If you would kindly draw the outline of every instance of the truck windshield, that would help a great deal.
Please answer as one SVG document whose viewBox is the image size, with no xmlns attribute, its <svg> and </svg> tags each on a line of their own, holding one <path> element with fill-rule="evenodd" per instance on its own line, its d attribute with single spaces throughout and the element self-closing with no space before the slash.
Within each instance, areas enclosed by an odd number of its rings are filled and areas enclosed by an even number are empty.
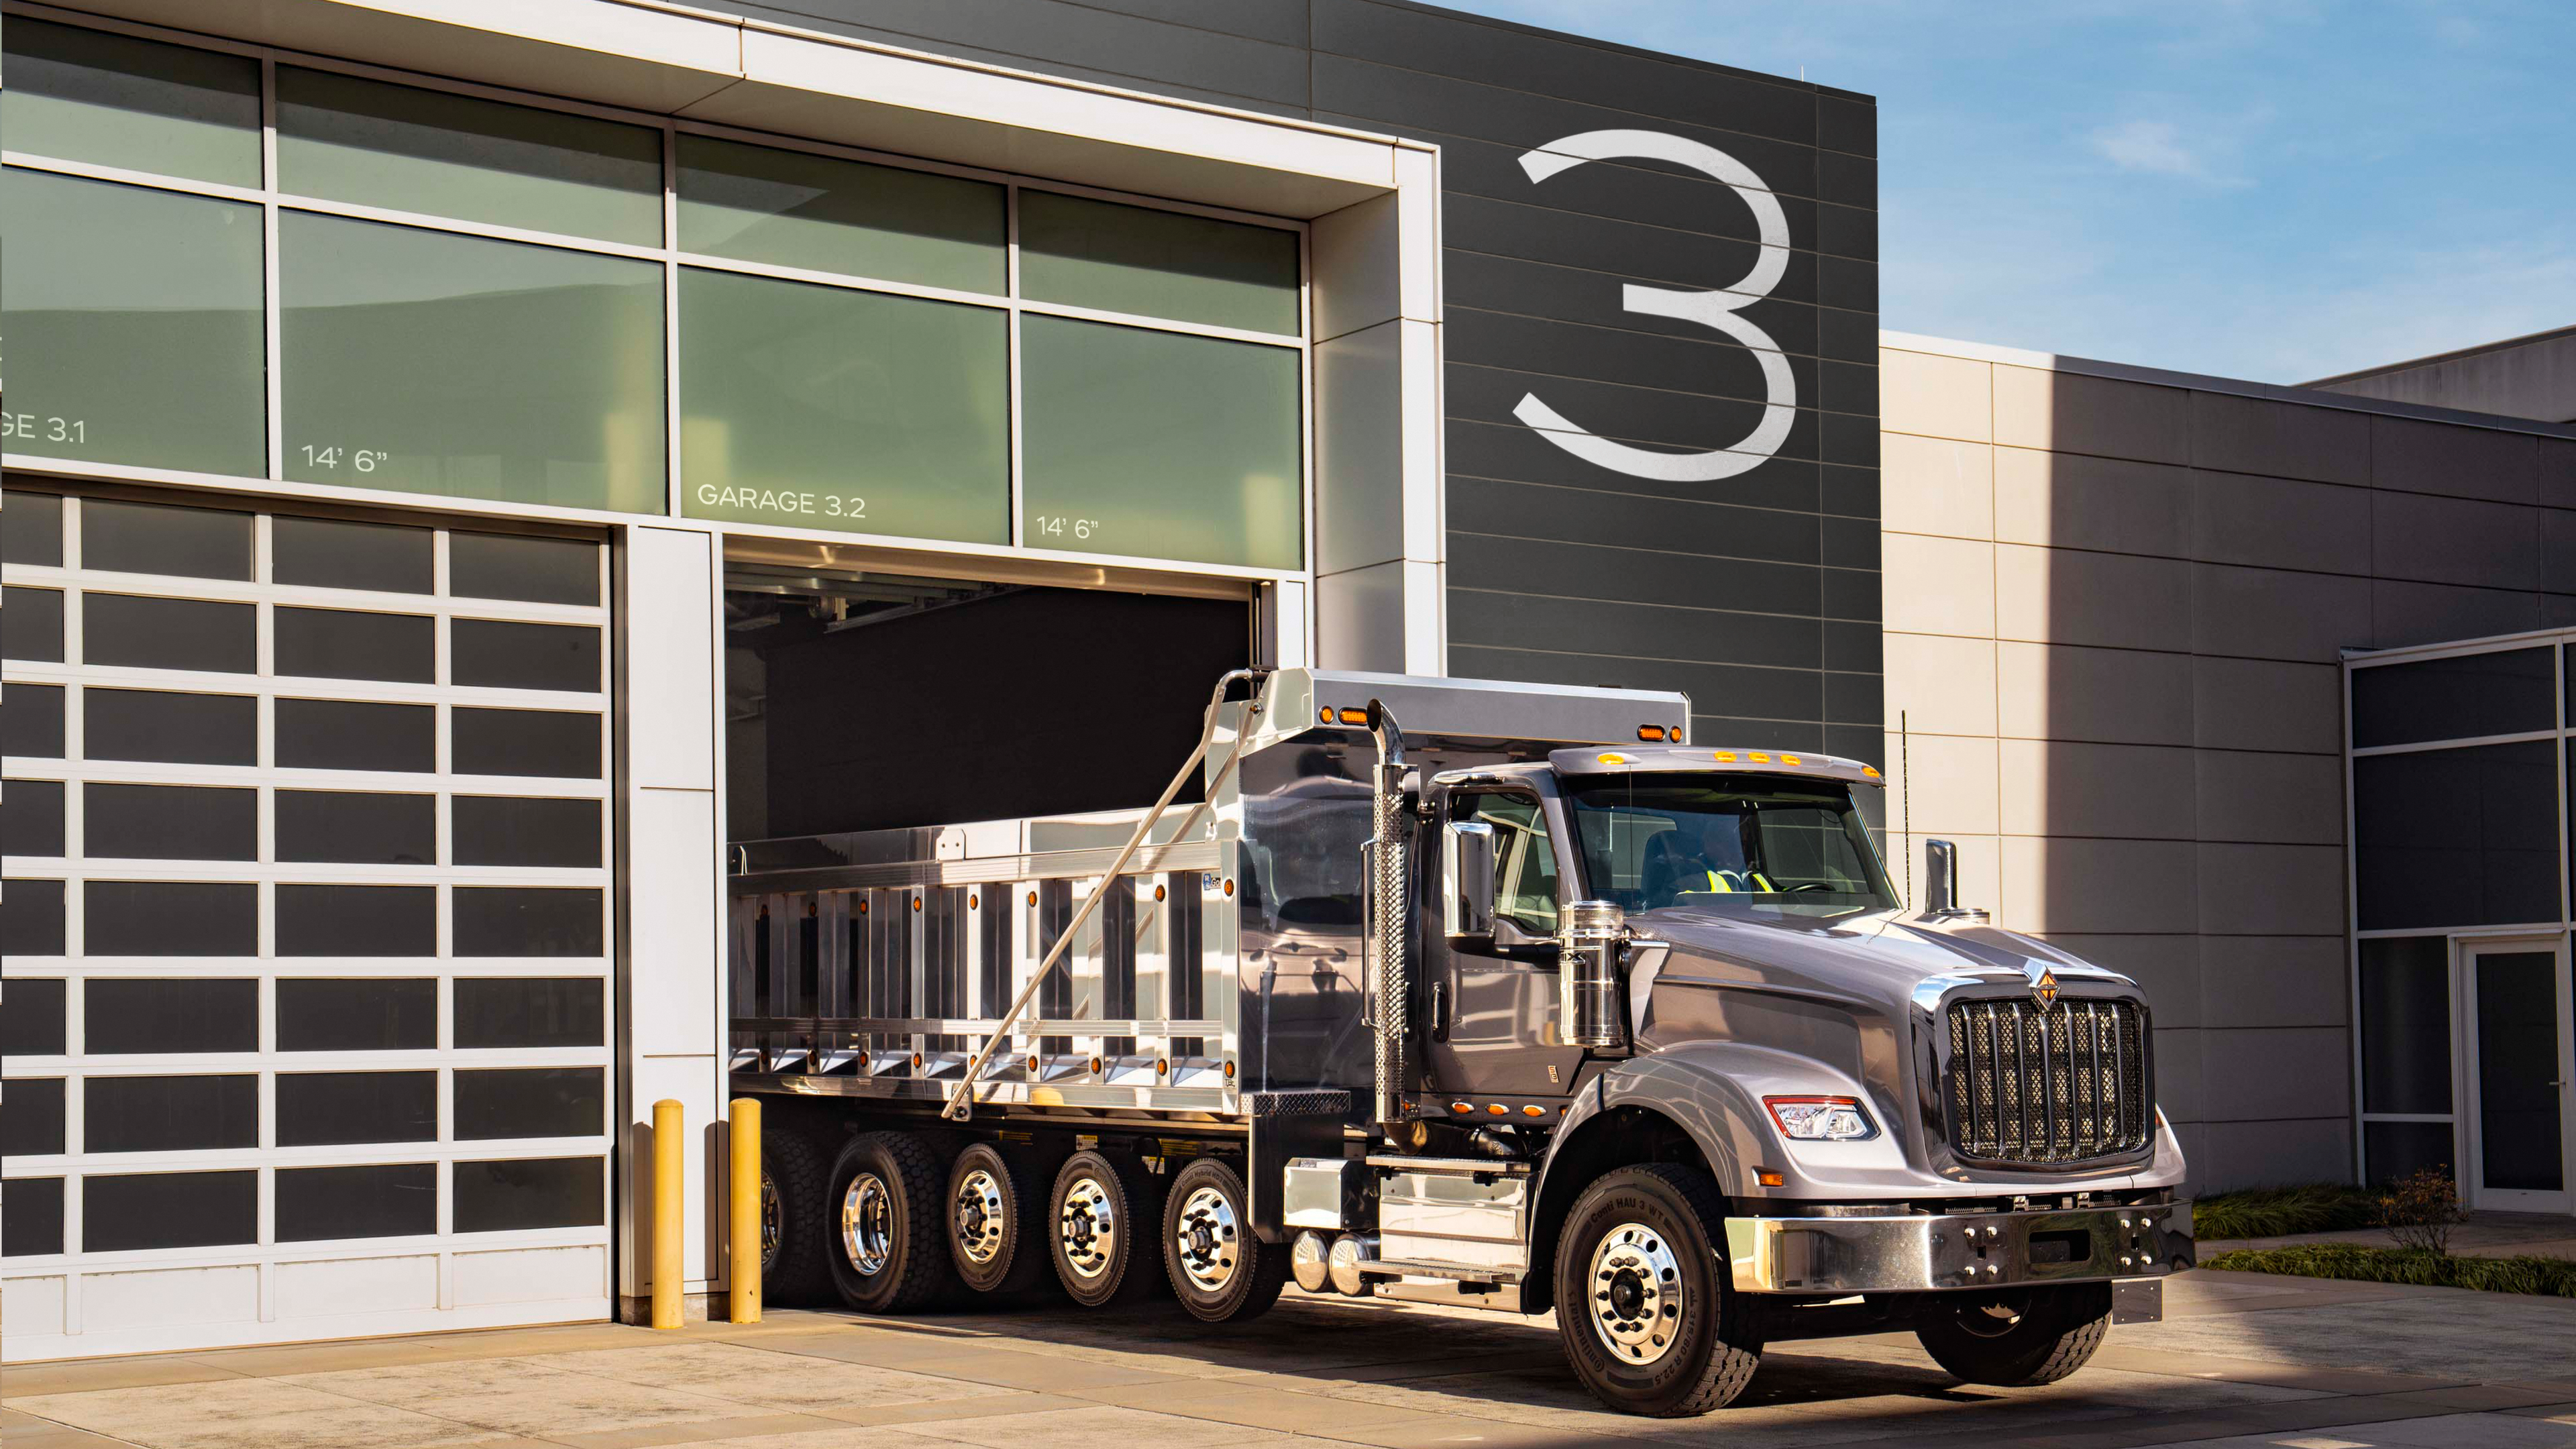
<svg viewBox="0 0 2576 1449">
<path fill-rule="evenodd" d="M 1562 784 L 1574 814 L 1590 895 L 1635 911 L 1678 905 L 1699 908 L 1737 907 L 1823 916 L 1890 908 L 1896 904 L 1866 826 L 1843 785 L 1754 775 L 1658 773 L 1567 778 Z"/>
</svg>

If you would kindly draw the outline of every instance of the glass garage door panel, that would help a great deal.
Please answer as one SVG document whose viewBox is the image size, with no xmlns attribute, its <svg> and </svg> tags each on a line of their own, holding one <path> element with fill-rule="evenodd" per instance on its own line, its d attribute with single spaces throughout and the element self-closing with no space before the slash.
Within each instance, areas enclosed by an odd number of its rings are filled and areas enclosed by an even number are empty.
<svg viewBox="0 0 2576 1449">
<path fill-rule="evenodd" d="M 1022 321 L 1024 541 L 1031 547 L 1287 569 L 1303 563 L 1299 354 L 1292 349 L 1029 314 Z"/>
<path fill-rule="evenodd" d="M 664 512 L 663 273 L 655 263 L 290 211 L 280 218 L 283 467 L 288 480 L 637 513 Z"/>
<path fill-rule="evenodd" d="M 0 443 L 7 451 L 93 462 L 259 476 L 265 467 L 265 418 L 262 218 L 255 205 L 14 169 L 0 173 L 0 335 L 6 335 L 10 377 Z"/>
<path fill-rule="evenodd" d="M 314 1310 L 286 1310 L 271 1281 L 283 1262 L 348 1262 L 345 1284 L 392 1281 L 364 1264 L 399 1257 L 439 1264 L 439 1297 L 481 1323 L 516 1314 L 453 1276 L 458 1255 L 489 1249 L 521 1254 L 551 1281 L 597 1275 L 591 1296 L 526 1307 L 531 1320 L 599 1316 L 608 1306 L 608 1111 L 615 1098 L 606 986 L 611 937 L 605 550 L 597 540 L 446 529 L 435 522 L 292 517 L 155 500 L 29 493 L 12 481 L 7 497 L 0 730 L 10 762 L 0 804 L 12 873 L 0 887 L 6 1213 L 0 1257 L 10 1283 L 12 1353 L 122 1353 L 114 1330 L 21 1320 L 56 1280 L 72 1306 L 88 1273 L 178 1271 L 249 1285 L 221 1322 L 275 1324 L 275 1338 L 314 1337 L 317 1320 L 393 1333 L 454 1326 L 456 1313 L 348 1289 Z"/>
<path fill-rule="evenodd" d="M 934 539 L 1002 543 L 1009 539 L 1008 317 L 1002 310 L 693 269 L 680 277 L 682 449 L 686 512 L 691 516 Z"/>
</svg>

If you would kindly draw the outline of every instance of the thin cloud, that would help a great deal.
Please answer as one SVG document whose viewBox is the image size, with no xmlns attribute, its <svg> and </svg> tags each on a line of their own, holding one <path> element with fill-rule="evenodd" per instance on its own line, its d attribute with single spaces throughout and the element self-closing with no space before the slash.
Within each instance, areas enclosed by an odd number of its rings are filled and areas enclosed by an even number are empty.
<svg viewBox="0 0 2576 1449">
<path fill-rule="evenodd" d="M 2186 143 L 2180 128 L 2169 121 L 2136 120 L 2095 130 L 2089 138 L 2094 151 L 2119 169 L 2229 186 L 2248 185 L 2243 179 L 2218 174 L 2206 158 Z"/>
</svg>

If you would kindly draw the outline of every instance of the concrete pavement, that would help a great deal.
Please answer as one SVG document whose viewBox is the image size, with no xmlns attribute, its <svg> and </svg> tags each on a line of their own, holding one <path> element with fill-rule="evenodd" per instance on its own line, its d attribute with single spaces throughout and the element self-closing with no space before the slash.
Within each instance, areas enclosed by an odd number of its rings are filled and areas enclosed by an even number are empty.
<svg viewBox="0 0 2576 1449">
<path fill-rule="evenodd" d="M 731 1449 L 1229 1449 L 1233 1446 L 1526 1449 L 1608 1442 L 1712 1446 L 1955 1445 L 1962 1449 L 2113 1449 L 2175 1443 L 2349 1449 L 2380 1445 L 2576 1449 L 2576 1301 L 2200 1271 L 2169 1284 L 2165 1323 L 2118 1328 L 2089 1369 L 2045 1389 L 1997 1390 L 1955 1384 L 1904 1335 L 1780 1345 L 1737 1405 L 1698 1420 L 1642 1420 L 1600 1411 L 1564 1368 L 1550 1323 L 1454 1310 L 1371 1307 L 1295 1293 L 1265 1319 L 1210 1331 L 1167 1307 L 1094 1314 L 1063 1307 L 1008 1316 L 950 1314 L 895 1321 L 785 1311 L 754 1327 L 702 1323 L 672 1334 L 596 1324 L 0 1369 L 0 1443 L 14 1449 L 614 1449 L 706 1444 Z"/>
</svg>

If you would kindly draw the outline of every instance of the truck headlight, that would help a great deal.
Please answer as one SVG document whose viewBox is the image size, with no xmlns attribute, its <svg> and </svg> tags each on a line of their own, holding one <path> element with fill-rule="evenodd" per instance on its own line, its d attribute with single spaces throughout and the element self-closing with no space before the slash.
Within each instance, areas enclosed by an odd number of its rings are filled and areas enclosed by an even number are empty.
<svg viewBox="0 0 2576 1449">
<path fill-rule="evenodd" d="M 1836 1096 L 1770 1096 L 1762 1099 L 1783 1136 L 1792 1141 L 1851 1141 L 1872 1138 L 1878 1133 L 1874 1123 L 1857 1098 Z"/>
</svg>

